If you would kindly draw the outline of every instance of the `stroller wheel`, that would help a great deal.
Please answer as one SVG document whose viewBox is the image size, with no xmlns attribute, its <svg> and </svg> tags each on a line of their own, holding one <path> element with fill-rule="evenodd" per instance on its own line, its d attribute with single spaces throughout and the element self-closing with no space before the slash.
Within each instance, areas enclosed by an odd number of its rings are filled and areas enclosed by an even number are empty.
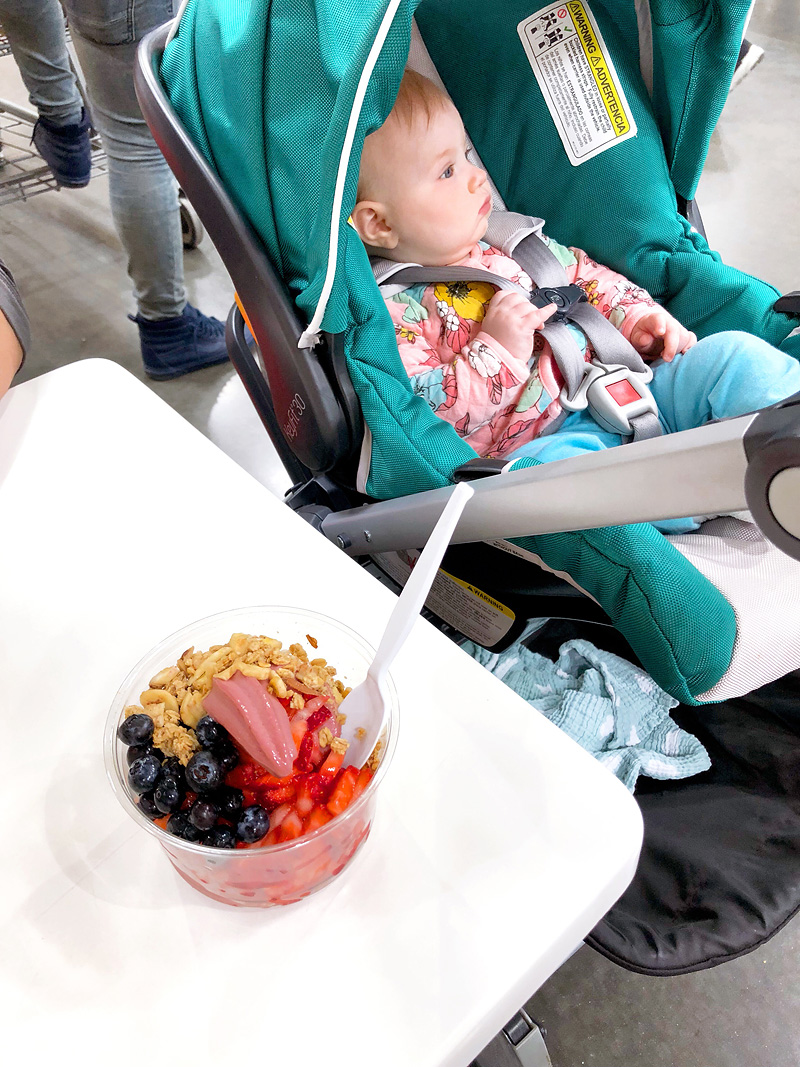
<svg viewBox="0 0 800 1067">
<path fill-rule="evenodd" d="M 203 238 L 205 232 L 202 223 L 194 210 L 188 202 L 181 198 L 180 205 L 181 226 L 184 249 L 194 249 L 199 245 Z"/>
</svg>

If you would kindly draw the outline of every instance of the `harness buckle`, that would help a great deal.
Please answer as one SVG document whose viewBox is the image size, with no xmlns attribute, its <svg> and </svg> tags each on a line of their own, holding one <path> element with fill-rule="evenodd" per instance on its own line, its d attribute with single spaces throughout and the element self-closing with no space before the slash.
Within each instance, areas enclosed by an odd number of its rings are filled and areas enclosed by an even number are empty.
<svg viewBox="0 0 800 1067">
<path fill-rule="evenodd" d="M 605 364 L 594 358 L 586 367 L 583 379 L 574 396 L 569 399 L 566 387 L 562 388 L 559 399 L 562 407 L 569 411 L 588 410 L 601 427 L 611 432 L 631 436 L 635 432 L 630 420 L 646 413 L 658 414 L 657 405 L 646 383 L 652 380 L 653 372 L 649 366 L 642 372 L 635 371 L 622 364 Z"/>
<path fill-rule="evenodd" d="M 537 307 L 544 307 L 552 303 L 557 305 L 557 310 L 548 318 L 547 322 L 567 322 L 573 309 L 578 304 L 588 300 L 584 289 L 575 283 L 560 287 L 549 287 L 533 289 L 529 298 L 531 303 Z"/>
</svg>

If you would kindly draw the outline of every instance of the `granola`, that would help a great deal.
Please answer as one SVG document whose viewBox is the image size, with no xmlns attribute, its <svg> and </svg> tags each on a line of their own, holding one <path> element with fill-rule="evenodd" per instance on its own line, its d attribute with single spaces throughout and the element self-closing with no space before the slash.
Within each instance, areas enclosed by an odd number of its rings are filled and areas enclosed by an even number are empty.
<svg viewBox="0 0 800 1067">
<path fill-rule="evenodd" d="M 140 696 L 140 704 L 125 707 L 125 717 L 143 712 L 153 718 L 154 728 L 153 743 L 167 756 L 174 756 L 185 766 L 200 746 L 193 729 L 204 714 L 203 698 L 210 690 L 214 678 L 230 679 L 237 671 L 266 682 L 271 692 L 280 699 L 289 699 L 292 710 L 301 710 L 310 696 L 333 699 L 338 706 L 350 691 L 336 676 L 336 669 L 320 657 L 311 658 L 300 643 L 293 643 L 286 650 L 278 639 L 265 636 L 234 633 L 226 644 L 215 645 L 204 651 L 191 647 L 184 651 L 174 664 L 160 670 L 150 679 L 149 686 Z M 348 743 L 331 735 L 330 744 L 336 751 L 344 751 Z M 318 648 L 316 639 L 306 635 L 313 648 Z"/>
</svg>

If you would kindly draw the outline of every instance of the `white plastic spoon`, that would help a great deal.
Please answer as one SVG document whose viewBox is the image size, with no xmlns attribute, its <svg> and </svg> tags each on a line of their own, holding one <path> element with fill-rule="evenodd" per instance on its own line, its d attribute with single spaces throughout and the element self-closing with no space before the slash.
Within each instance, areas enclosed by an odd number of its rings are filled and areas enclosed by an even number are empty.
<svg viewBox="0 0 800 1067">
<path fill-rule="evenodd" d="M 339 708 L 347 717 L 343 736 L 350 742 L 343 765 L 363 766 L 375 747 L 384 725 L 388 704 L 386 678 L 388 670 L 407 637 L 424 603 L 441 561 L 465 505 L 473 493 L 473 488 L 464 481 L 455 487 L 405 585 L 391 614 L 374 659 L 364 680 L 350 692 Z"/>
</svg>

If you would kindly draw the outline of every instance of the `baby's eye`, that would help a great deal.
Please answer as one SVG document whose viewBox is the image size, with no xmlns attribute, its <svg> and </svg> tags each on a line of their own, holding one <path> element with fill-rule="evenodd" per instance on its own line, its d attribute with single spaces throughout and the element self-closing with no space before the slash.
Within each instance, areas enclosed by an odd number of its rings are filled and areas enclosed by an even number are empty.
<svg viewBox="0 0 800 1067">
<path fill-rule="evenodd" d="M 452 177 L 454 173 L 454 167 L 450 164 L 442 173 L 440 176 L 442 178 L 448 179 Z"/>
</svg>

